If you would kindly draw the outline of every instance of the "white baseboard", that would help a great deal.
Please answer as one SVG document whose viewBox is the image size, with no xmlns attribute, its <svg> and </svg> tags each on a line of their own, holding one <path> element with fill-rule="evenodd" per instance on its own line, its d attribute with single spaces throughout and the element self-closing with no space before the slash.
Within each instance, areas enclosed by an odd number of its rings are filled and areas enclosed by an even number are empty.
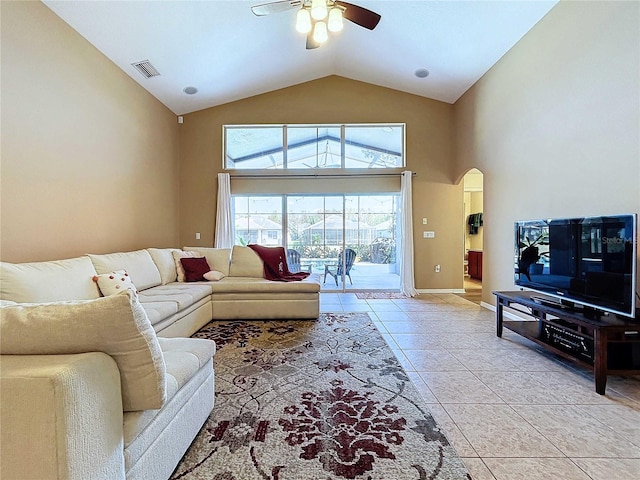
<svg viewBox="0 0 640 480">
<path fill-rule="evenodd" d="M 483 301 L 481 301 L 480 305 L 485 308 L 495 312 L 496 311 L 496 307 L 494 305 L 487 303 Z"/>
<path fill-rule="evenodd" d="M 458 294 L 462 293 L 463 294 L 467 292 L 463 289 L 417 289 L 418 293 L 437 294 L 444 294 L 451 293 Z"/>
<path fill-rule="evenodd" d="M 525 319 L 526 320 L 531 320 L 531 316 L 526 312 L 522 310 L 522 316 L 517 315 L 517 313 L 503 309 L 503 318 L 518 321 Z M 481 302 L 481 306 L 490 310 L 494 312 L 497 310 L 495 305 L 490 304 L 485 302 Z M 512 310 L 517 310 L 516 308 Z"/>
</svg>

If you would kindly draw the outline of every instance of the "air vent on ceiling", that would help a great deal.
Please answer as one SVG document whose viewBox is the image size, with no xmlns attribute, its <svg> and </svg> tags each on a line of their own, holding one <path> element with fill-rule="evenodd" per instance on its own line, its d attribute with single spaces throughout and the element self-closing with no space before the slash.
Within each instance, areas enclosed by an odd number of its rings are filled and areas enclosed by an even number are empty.
<svg viewBox="0 0 640 480">
<path fill-rule="evenodd" d="M 144 60 L 138 62 L 132 63 L 132 66 L 136 68 L 144 77 L 149 78 L 161 75 L 152 64 L 148 60 Z"/>
</svg>

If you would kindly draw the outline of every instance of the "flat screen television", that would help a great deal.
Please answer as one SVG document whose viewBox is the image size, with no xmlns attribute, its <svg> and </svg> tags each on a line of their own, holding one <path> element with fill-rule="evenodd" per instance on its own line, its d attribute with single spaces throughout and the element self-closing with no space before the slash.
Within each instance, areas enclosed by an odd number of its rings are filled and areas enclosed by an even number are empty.
<svg viewBox="0 0 640 480">
<path fill-rule="evenodd" d="M 515 222 L 515 284 L 519 286 L 553 297 L 561 305 L 582 307 L 632 317 L 636 317 L 636 300 L 638 239 L 636 214 L 519 221 Z"/>
</svg>

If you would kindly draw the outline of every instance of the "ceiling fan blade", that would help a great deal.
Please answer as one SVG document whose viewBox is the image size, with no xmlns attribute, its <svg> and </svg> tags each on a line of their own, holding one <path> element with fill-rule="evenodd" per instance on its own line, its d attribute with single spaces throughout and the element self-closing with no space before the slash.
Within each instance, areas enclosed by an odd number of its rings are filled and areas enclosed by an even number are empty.
<svg viewBox="0 0 640 480">
<path fill-rule="evenodd" d="M 378 14 L 365 8 L 342 1 L 335 1 L 336 4 L 346 9 L 343 13 L 343 17 L 348 20 L 372 31 L 377 25 L 382 17 Z"/>
<path fill-rule="evenodd" d="M 283 1 L 279 1 L 271 2 L 264 4 L 253 6 L 251 8 L 252 12 L 257 16 L 263 16 L 271 14 L 278 13 L 292 9 L 297 8 L 301 6 L 301 0 L 285 0 Z"/>
<path fill-rule="evenodd" d="M 306 49 L 308 50 L 315 49 L 320 47 L 320 44 L 313 39 L 313 35 L 311 31 L 307 34 L 306 41 Z"/>
</svg>

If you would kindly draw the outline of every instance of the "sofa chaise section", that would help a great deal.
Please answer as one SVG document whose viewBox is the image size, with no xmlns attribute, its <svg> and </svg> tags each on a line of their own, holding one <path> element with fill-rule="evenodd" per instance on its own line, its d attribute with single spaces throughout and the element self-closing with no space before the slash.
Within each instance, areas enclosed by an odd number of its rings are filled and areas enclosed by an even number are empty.
<svg viewBox="0 0 640 480">
<path fill-rule="evenodd" d="M 206 420 L 214 406 L 214 374 L 212 358 L 215 352 L 215 343 L 206 339 L 157 337 L 144 310 L 133 293 L 126 291 L 113 296 L 89 300 L 20 305 L 6 300 L 1 309 L 1 350 L 0 420 L 2 424 L 2 466 L 0 477 L 4 479 L 36 478 L 40 480 L 87 479 L 123 480 L 168 478 Z"/>
<path fill-rule="evenodd" d="M 226 276 L 217 282 L 208 282 L 212 290 L 212 312 L 214 320 L 245 319 L 314 319 L 319 317 L 319 306 L 320 284 L 315 274 L 302 281 L 288 282 L 272 281 L 264 279 L 264 265 L 259 256 L 251 248 L 235 245 L 232 249 Z M 214 262 L 215 248 L 184 247 L 184 250 L 197 252 Z"/>
</svg>

